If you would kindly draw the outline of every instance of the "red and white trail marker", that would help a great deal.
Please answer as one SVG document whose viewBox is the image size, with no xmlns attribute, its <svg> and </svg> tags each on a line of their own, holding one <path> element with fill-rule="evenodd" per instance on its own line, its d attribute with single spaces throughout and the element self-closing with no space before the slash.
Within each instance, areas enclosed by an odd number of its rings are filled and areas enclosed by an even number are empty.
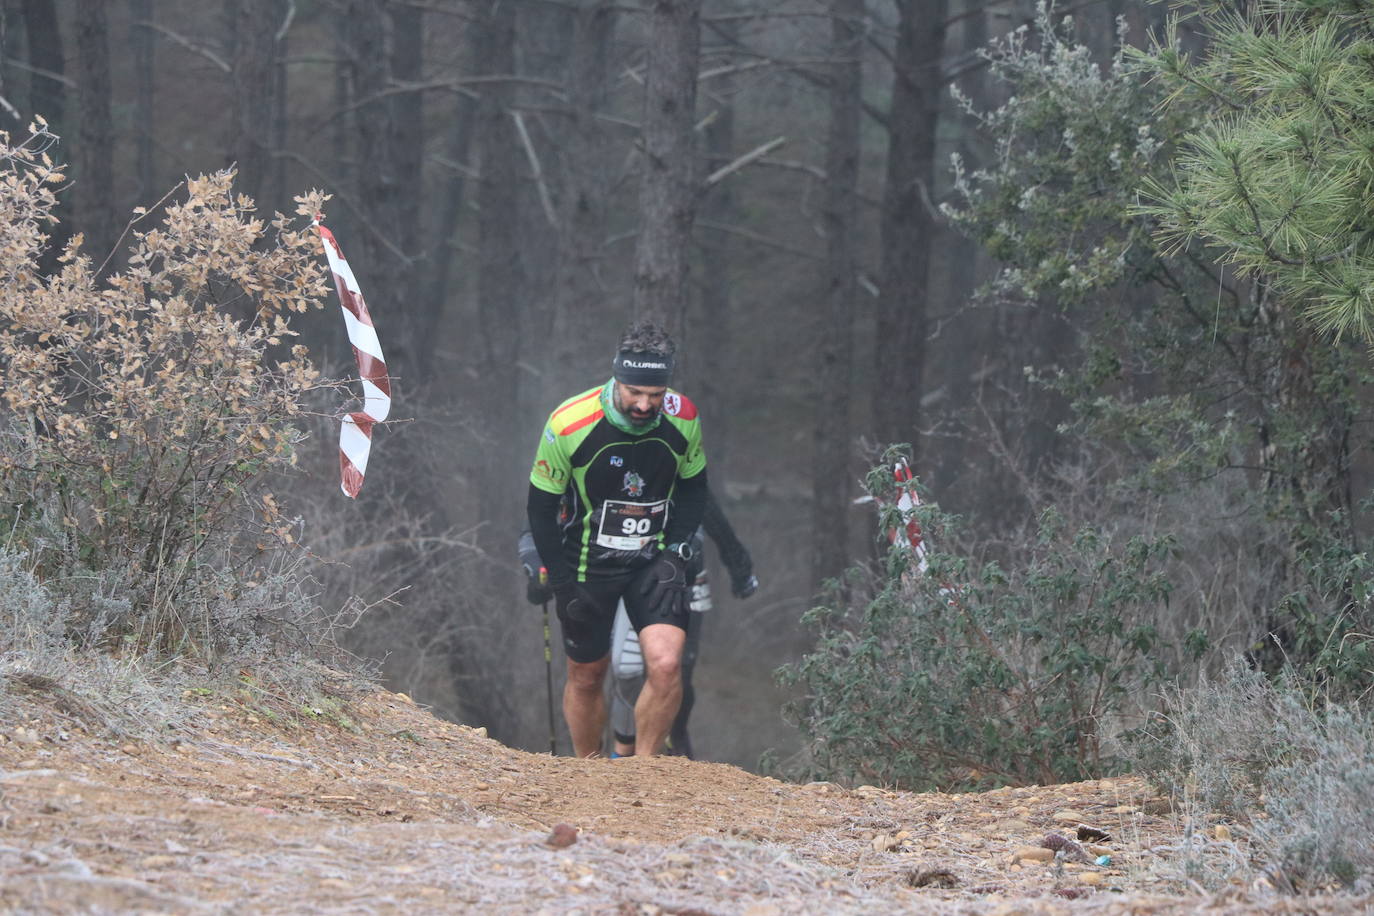
<svg viewBox="0 0 1374 916">
<path fill-rule="evenodd" d="M 323 224 L 317 225 L 341 305 L 349 339 L 354 351 L 363 391 L 363 405 L 361 410 L 351 412 L 341 417 L 340 445 L 341 490 L 347 497 L 356 498 L 364 479 L 370 451 L 373 425 L 387 419 L 391 404 L 391 386 L 380 344 L 361 290 L 333 234 Z"/>
</svg>

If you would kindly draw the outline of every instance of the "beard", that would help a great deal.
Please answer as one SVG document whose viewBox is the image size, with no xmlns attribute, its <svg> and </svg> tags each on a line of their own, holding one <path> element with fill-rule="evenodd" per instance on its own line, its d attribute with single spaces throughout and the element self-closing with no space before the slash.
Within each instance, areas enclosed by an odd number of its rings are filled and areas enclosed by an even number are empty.
<svg viewBox="0 0 1374 916">
<path fill-rule="evenodd" d="M 624 405 L 617 390 L 613 397 L 614 405 L 632 426 L 639 428 L 650 426 L 659 416 L 660 408 L 652 407 L 643 412 L 638 412 Z"/>
<path fill-rule="evenodd" d="M 623 412 L 633 426 L 640 427 L 650 426 L 657 418 L 660 411 L 656 408 L 652 408 L 644 413 L 638 413 L 632 410 Z"/>
</svg>

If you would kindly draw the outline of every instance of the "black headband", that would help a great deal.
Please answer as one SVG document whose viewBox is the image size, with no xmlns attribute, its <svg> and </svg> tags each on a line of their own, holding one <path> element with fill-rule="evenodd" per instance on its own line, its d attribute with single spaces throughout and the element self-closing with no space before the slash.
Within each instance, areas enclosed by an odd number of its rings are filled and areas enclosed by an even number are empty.
<svg viewBox="0 0 1374 916">
<path fill-rule="evenodd" d="M 617 353 L 613 361 L 613 374 L 615 379 L 623 384 L 656 387 L 667 387 L 670 383 L 674 367 L 674 360 L 672 356 L 623 350 Z"/>
</svg>

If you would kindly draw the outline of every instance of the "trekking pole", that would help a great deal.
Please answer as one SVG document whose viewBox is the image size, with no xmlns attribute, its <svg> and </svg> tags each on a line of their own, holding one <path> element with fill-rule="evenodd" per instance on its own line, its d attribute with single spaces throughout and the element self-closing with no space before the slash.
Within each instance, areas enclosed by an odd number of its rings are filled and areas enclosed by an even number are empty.
<svg viewBox="0 0 1374 916">
<path fill-rule="evenodd" d="M 556 756 L 556 730 L 553 699 L 553 689 L 549 611 L 548 599 L 543 602 L 543 618 L 544 656 L 546 664 L 546 687 L 549 730 L 549 744 L 551 756 Z"/>
</svg>

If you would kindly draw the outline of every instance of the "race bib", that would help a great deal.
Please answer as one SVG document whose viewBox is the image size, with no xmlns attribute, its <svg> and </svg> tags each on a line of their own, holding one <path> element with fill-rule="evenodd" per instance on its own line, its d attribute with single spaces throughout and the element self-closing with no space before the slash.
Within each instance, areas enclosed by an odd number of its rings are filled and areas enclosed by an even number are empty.
<svg viewBox="0 0 1374 916">
<path fill-rule="evenodd" d="M 615 550 L 634 551 L 642 549 L 662 531 L 667 517 L 667 499 L 649 503 L 608 500 L 603 502 L 596 540 L 597 545 Z"/>
</svg>

